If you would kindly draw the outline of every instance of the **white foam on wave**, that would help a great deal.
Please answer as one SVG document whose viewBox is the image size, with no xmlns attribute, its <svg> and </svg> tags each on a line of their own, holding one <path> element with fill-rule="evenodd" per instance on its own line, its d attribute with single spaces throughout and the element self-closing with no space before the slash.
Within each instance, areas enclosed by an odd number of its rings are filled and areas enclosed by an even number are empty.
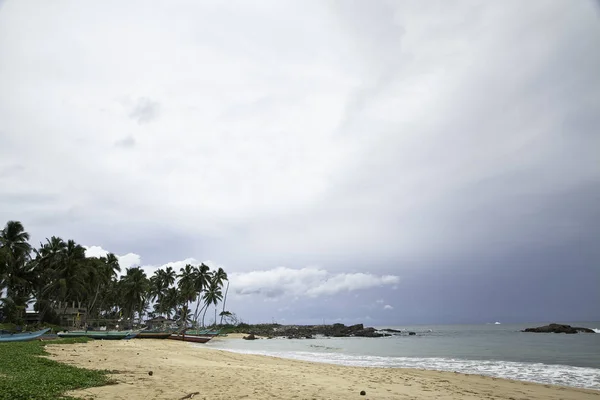
<svg viewBox="0 0 600 400">
<path fill-rule="evenodd" d="M 600 333 L 600 329 L 594 328 L 590 328 L 596 333 Z"/>
<path fill-rule="evenodd" d="M 318 362 L 352 366 L 390 368 L 409 368 L 446 371 L 474 374 L 545 384 L 550 384 L 600 390 L 600 369 L 578 367 L 563 365 L 551 365 L 539 363 L 528 363 L 501 361 L 467 360 L 463 359 L 433 358 L 391 357 L 349 355 L 337 353 L 309 352 L 236 350 L 221 348 L 224 350 L 238 353 L 262 355 L 306 361 Z"/>
</svg>

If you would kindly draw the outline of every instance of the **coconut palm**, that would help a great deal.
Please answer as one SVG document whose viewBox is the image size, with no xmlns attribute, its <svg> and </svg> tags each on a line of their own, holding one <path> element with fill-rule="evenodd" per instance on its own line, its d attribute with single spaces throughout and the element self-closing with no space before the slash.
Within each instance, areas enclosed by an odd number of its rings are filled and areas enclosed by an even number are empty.
<svg viewBox="0 0 600 400">
<path fill-rule="evenodd" d="M 204 327 L 205 316 L 210 304 L 212 304 L 215 306 L 215 325 L 216 323 L 216 315 L 217 311 L 216 307 L 219 301 L 221 301 L 223 297 L 222 294 L 221 287 L 218 282 L 213 276 L 206 291 L 205 290 L 203 298 L 205 303 L 205 307 L 203 316 L 202 320 L 202 324 Z"/>
<path fill-rule="evenodd" d="M 30 258 L 31 247 L 28 241 L 30 236 L 24 229 L 23 225 L 18 221 L 8 221 L 5 226 L 0 232 L 0 289 L 7 288 L 7 296 L 18 302 L 16 291 L 26 291 L 28 286 L 32 286 L 29 283 L 31 269 L 26 266 Z"/>
<path fill-rule="evenodd" d="M 223 298 L 223 308 L 222 308 L 220 324 L 222 325 L 225 311 L 226 299 L 229 287 L 229 282 L 227 273 L 221 268 L 218 268 L 214 275 L 214 279 L 219 285 L 222 289 L 224 281 L 227 281 L 227 284 L 224 297 Z M 216 321 L 215 319 L 215 323 L 216 325 Z"/>
<path fill-rule="evenodd" d="M 199 311 L 199 308 L 202 302 L 202 293 L 207 287 L 211 278 L 211 273 L 209 267 L 202 262 L 201 265 L 196 269 L 196 273 L 194 285 L 197 296 L 197 301 L 196 308 L 194 314 L 194 323 L 197 324 L 199 314 L 202 310 Z"/>
<path fill-rule="evenodd" d="M 192 302 L 196 300 L 197 294 L 195 289 L 196 285 L 195 283 L 197 274 L 197 270 L 194 266 L 190 264 L 186 264 L 185 267 L 180 269 L 180 273 L 178 275 L 179 280 L 178 285 L 179 291 L 181 295 L 183 302 L 187 303 Z"/>
<path fill-rule="evenodd" d="M 133 324 L 134 313 L 137 312 L 140 319 L 140 321 L 146 306 L 146 294 L 148 291 L 150 284 L 144 271 L 139 267 L 135 267 L 126 269 L 126 275 L 122 278 L 120 282 L 123 306 L 127 313 L 127 316 Z"/>
</svg>

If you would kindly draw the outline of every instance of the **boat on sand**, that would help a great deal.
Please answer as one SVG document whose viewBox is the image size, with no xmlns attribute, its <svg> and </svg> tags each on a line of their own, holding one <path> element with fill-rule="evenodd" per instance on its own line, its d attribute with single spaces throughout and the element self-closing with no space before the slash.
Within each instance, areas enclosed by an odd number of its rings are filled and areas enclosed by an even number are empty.
<svg viewBox="0 0 600 400">
<path fill-rule="evenodd" d="M 0 334 L 0 343 L 5 342 L 19 342 L 35 340 L 46 333 L 51 329 L 47 328 L 37 331 L 33 332 L 13 333 L 4 333 Z"/>
<path fill-rule="evenodd" d="M 116 340 L 131 339 L 135 337 L 139 334 L 139 331 L 67 331 L 57 333 L 57 336 L 61 338 L 87 337 L 89 338 L 107 340 Z"/>
<path fill-rule="evenodd" d="M 139 332 L 137 336 L 134 338 L 141 339 L 166 339 L 170 337 L 172 333 L 171 331 L 158 331 L 144 330 Z"/>
<path fill-rule="evenodd" d="M 173 340 L 177 340 L 189 342 L 200 343 L 205 343 L 209 341 L 214 337 L 212 336 L 211 336 L 189 335 L 185 333 L 181 333 L 183 334 L 170 334 L 169 339 Z"/>
</svg>

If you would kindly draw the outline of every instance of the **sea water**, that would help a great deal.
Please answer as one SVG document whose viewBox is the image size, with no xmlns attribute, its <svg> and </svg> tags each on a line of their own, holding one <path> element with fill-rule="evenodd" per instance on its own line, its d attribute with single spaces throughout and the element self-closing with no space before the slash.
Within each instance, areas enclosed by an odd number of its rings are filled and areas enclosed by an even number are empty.
<svg viewBox="0 0 600 400">
<path fill-rule="evenodd" d="M 583 326 L 593 328 L 598 334 L 562 334 L 524 333 L 519 331 L 527 327 L 538 326 L 544 324 L 508 325 L 504 324 L 427 326 L 381 327 L 416 332 L 416 336 L 401 334 L 383 338 L 350 338 L 278 339 L 249 341 L 243 340 L 216 340 L 202 346 L 241 353 L 266 355 L 301 360 L 353 366 L 399 368 L 416 368 L 477 374 L 547 384 L 552 384 L 600 390 L 600 323 L 571 323 L 572 326 Z"/>
</svg>

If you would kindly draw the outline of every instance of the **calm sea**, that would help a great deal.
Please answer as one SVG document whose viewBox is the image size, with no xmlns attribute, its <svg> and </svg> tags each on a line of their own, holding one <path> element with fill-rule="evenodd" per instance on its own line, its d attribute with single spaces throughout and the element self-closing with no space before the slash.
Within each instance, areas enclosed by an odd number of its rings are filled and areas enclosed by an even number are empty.
<svg viewBox="0 0 600 400">
<path fill-rule="evenodd" d="M 282 339 L 248 341 L 242 340 L 216 340 L 202 346 L 242 353 L 267 355 L 302 360 L 355 366 L 378 367 L 401 367 L 453 371 L 535 382 L 587 388 L 600 390 L 600 322 L 582 322 L 569 324 L 596 329 L 597 334 L 539 334 L 518 332 L 526 327 L 538 326 L 542 324 L 509 325 L 505 324 L 421 326 L 384 327 L 417 332 L 416 336 L 395 336 L 383 338 L 346 338 Z"/>
</svg>

